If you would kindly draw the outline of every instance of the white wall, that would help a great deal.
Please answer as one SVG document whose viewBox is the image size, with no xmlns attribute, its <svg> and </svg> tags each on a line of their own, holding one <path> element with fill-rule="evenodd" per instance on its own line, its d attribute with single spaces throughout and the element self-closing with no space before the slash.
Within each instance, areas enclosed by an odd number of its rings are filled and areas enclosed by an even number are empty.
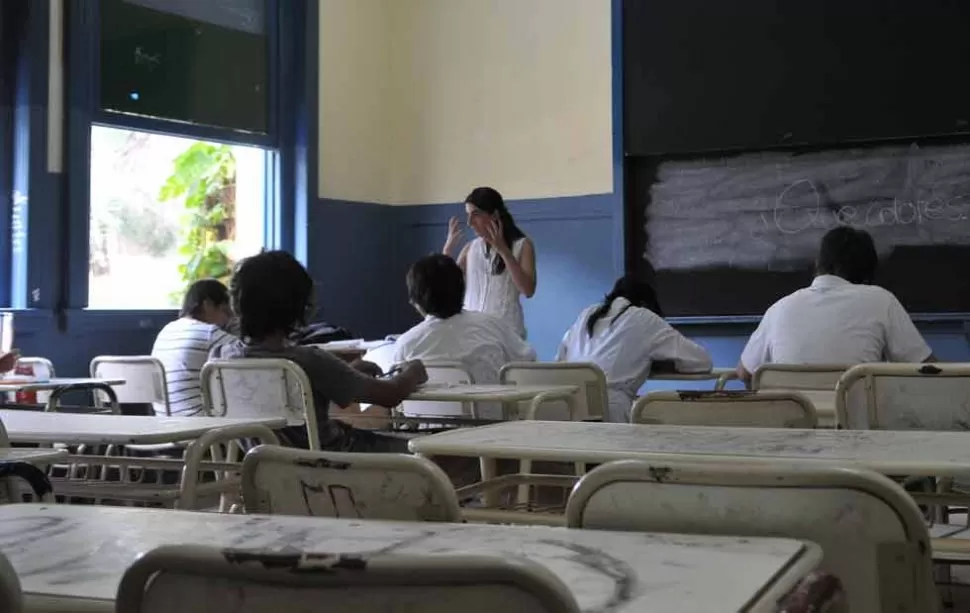
<svg viewBox="0 0 970 613">
<path fill-rule="evenodd" d="M 610 0 L 321 0 L 321 39 L 320 196 L 396 205 L 457 202 L 474 186 L 488 183 L 514 199 L 605 193 L 612 191 Z"/>
</svg>

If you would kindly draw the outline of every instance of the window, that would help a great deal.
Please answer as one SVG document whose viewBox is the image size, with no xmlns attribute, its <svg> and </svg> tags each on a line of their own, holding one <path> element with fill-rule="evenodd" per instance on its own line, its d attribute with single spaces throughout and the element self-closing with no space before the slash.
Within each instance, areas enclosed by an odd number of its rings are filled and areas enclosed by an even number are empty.
<svg viewBox="0 0 970 613">
<path fill-rule="evenodd" d="M 91 130 L 91 156 L 88 307 L 102 309 L 161 309 L 178 307 L 186 285 L 197 279 L 212 277 L 226 280 L 235 261 L 258 252 L 264 245 L 267 204 L 266 170 L 271 153 L 259 147 L 223 144 L 164 134 L 96 125 Z"/>
</svg>

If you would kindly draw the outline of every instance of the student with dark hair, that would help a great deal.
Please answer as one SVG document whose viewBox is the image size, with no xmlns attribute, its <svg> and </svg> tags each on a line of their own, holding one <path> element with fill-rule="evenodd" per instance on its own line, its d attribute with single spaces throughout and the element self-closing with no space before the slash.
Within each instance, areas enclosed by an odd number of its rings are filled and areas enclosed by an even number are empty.
<svg viewBox="0 0 970 613">
<path fill-rule="evenodd" d="M 311 383 L 321 446 L 324 450 L 375 452 L 407 452 L 406 440 L 355 429 L 339 421 L 329 419 L 329 405 L 332 401 L 343 408 L 357 401 L 388 407 L 396 406 L 427 379 L 421 362 L 410 362 L 404 365 L 400 373 L 390 379 L 378 379 L 381 370 L 371 363 L 360 361 L 350 364 L 316 347 L 295 345 L 290 339 L 293 332 L 303 327 L 312 314 L 314 283 L 304 267 L 291 255 L 282 251 L 267 251 L 242 260 L 236 267 L 229 290 L 233 310 L 237 317 L 241 339 L 218 348 L 210 356 L 214 358 L 276 357 L 290 360 L 302 368 Z M 307 447 L 306 428 L 301 426 L 285 428 L 281 437 L 292 446 Z"/>
<path fill-rule="evenodd" d="M 662 364 L 678 372 L 690 373 L 710 371 L 712 364 L 711 358 L 703 347 L 685 337 L 668 324 L 662 317 L 656 294 L 651 285 L 631 275 L 626 275 L 618 280 L 603 302 L 586 308 L 566 333 L 558 350 L 557 361 L 594 363 L 604 371 L 607 379 L 610 405 L 605 421 L 628 423 L 633 402 L 652 370 Z"/>
<path fill-rule="evenodd" d="M 412 304 L 424 320 L 400 336 L 395 343 L 392 359 L 395 363 L 418 359 L 428 362 L 439 361 L 459 361 L 466 367 L 477 383 L 498 383 L 501 366 L 514 361 L 535 361 L 536 353 L 505 321 L 488 313 L 464 310 L 462 305 L 465 292 L 465 279 L 458 264 L 449 256 L 436 254 L 421 259 L 412 266 L 407 275 L 408 296 Z"/>
<path fill-rule="evenodd" d="M 478 237 L 464 246 L 457 257 L 457 263 L 465 275 L 466 289 L 463 305 L 466 310 L 485 312 L 504 319 L 523 339 L 526 333 L 520 295 L 530 299 L 535 293 L 537 281 L 534 243 L 518 227 L 508 210 L 500 193 L 491 187 L 477 187 L 465 198 L 466 222 Z M 450 220 L 448 235 L 442 252 L 451 257 L 462 239 L 463 232 L 460 220 L 456 217 Z"/>
<path fill-rule="evenodd" d="M 233 340 L 233 336 L 226 331 L 231 319 L 229 294 L 225 285 L 216 279 L 202 279 L 191 284 L 185 294 L 178 319 L 168 324 L 158 333 L 150 355 L 160 360 L 164 367 L 171 414 L 183 416 L 199 415 L 202 411 L 200 372 L 212 350 Z"/>
<path fill-rule="evenodd" d="M 865 230 L 840 225 L 826 233 L 822 240 L 816 262 L 816 276 L 811 285 L 781 299 L 769 308 L 744 349 L 737 369 L 740 377 L 747 382 L 758 368 L 764 363 L 813 364 L 851 364 L 874 362 L 920 362 L 933 360 L 931 350 L 898 300 L 887 290 L 873 285 L 878 263 L 878 255 L 872 238 Z"/>
</svg>

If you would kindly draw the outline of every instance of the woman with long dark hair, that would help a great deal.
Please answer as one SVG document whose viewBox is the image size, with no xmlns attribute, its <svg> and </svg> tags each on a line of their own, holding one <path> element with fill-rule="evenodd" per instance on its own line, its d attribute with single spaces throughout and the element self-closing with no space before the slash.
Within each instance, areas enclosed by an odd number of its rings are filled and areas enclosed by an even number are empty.
<svg viewBox="0 0 970 613">
<path fill-rule="evenodd" d="M 557 361 L 578 362 L 591 362 L 603 369 L 607 379 L 610 405 L 605 420 L 613 422 L 628 422 L 633 401 L 652 370 L 661 363 L 677 372 L 706 372 L 712 368 L 712 360 L 704 348 L 680 334 L 663 319 L 655 291 L 650 284 L 631 275 L 627 275 L 617 280 L 612 290 L 601 303 L 588 307 L 566 333 L 558 350 Z"/>
<path fill-rule="evenodd" d="M 466 287 L 464 309 L 485 312 L 502 318 L 524 339 L 526 334 L 520 296 L 531 298 L 535 293 L 537 281 L 534 244 L 515 223 L 500 193 L 491 187 L 477 187 L 465 198 L 466 222 L 478 237 L 463 247 L 456 259 L 465 275 Z M 463 235 L 460 218 L 450 219 L 447 239 L 442 252 L 452 257 Z"/>
</svg>

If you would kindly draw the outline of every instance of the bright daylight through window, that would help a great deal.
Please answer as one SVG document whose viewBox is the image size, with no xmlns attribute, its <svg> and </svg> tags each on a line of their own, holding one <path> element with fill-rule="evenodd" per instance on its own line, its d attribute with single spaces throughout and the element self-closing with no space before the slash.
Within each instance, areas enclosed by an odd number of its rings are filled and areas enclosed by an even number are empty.
<svg viewBox="0 0 970 613">
<path fill-rule="evenodd" d="M 238 259 L 258 252 L 263 247 L 266 204 L 266 151 L 257 147 L 220 144 L 167 135 L 93 125 L 91 159 L 91 210 L 89 244 L 89 308 L 112 309 L 161 309 L 177 307 L 186 286 L 197 279 L 212 277 L 226 281 L 233 265 Z"/>
</svg>

